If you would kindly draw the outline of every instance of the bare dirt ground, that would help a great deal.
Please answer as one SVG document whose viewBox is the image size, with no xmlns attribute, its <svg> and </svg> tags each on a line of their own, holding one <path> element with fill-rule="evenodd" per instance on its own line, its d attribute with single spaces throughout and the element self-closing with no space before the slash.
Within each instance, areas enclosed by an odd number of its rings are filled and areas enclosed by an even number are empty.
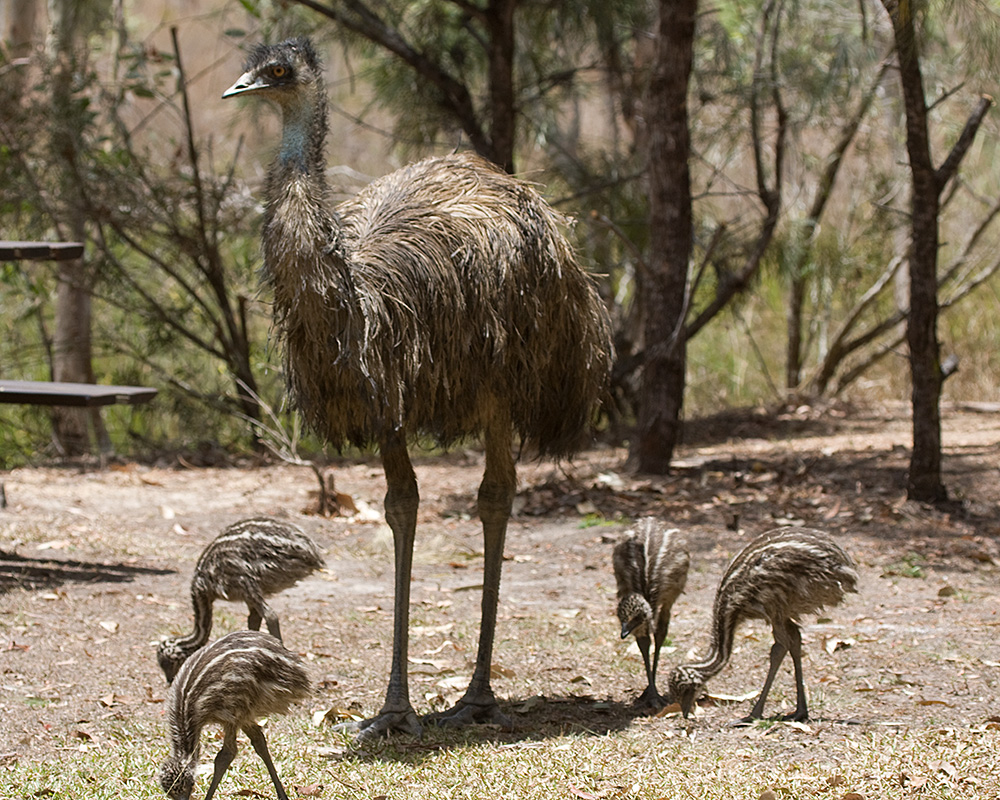
<svg viewBox="0 0 1000 800">
<path fill-rule="evenodd" d="M 765 672 L 770 632 L 755 623 L 740 629 L 731 665 L 709 684 L 710 692 L 747 699 L 703 705 L 694 721 L 700 735 L 738 743 L 751 734 L 776 746 L 806 735 L 812 742 L 886 726 L 996 726 L 1000 669 L 1000 413 L 957 407 L 944 409 L 945 476 L 953 501 L 935 508 L 904 500 L 910 426 L 904 411 L 804 409 L 777 418 L 741 413 L 691 423 L 670 477 L 637 476 L 626 471 L 624 450 L 593 450 L 566 464 L 527 463 L 519 469 L 520 489 L 508 535 L 495 658 L 495 690 L 517 725 L 515 732 L 489 735 L 528 738 L 568 730 L 601 732 L 633 725 L 680 727 L 677 716 L 638 717 L 630 705 L 645 683 L 635 644 L 619 640 L 609 550 L 629 519 L 650 513 L 687 532 L 693 565 L 686 592 L 674 607 L 671 648 L 665 648 L 662 671 L 706 647 L 713 590 L 728 560 L 751 536 L 781 524 L 805 524 L 831 532 L 860 563 L 861 590 L 821 620 L 803 620 L 811 720 L 803 729 L 779 725 L 765 732 L 730 728 L 728 722 L 747 713 Z M 332 709 L 370 714 L 381 706 L 391 649 L 392 540 L 381 514 L 383 479 L 377 459 L 334 464 L 337 490 L 352 497 L 360 513 L 326 519 L 309 514 L 315 480 L 308 470 L 286 466 L 212 467 L 119 465 L 100 470 L 60 468 L 20 469 L 1 475 L 8 503 L 0 518 L 0 764 L 44 759 L 71 740 L 100 742 L 107 719 L 162 723 L 165 683 L 154 659 L 157 639 L 190 629 L 187 583 L 199 552 L 227 523 L 263 513 L 293 520 L 313 535 L 327 555 L 328 569 L 274 599 L 286 644 L 307 656 L 319 690 L 307 713 Z M 467 682 L 475 654 L 482 561 L 475 497 L 483 456 L 472 449 L 417 461 L 422 500 L 413 583 L 410 656 L 411 696 L 419 713 L 455 700 Z M 789 667 L 780 674 L 767 711 L 775 714 L 795 703 Z M 214 636 L 245 624 L 245 608 L 219 603 Z M 823 758 L 814 747 L 799 757 Z"/>
</svg>

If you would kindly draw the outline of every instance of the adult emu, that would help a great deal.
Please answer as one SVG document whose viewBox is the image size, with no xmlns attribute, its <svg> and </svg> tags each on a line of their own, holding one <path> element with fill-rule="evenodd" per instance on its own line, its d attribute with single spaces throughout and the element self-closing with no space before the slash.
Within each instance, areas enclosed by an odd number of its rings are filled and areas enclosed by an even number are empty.
<svg viewBox="0 0 1000 800">
<path fill-rule="evenodd" d="M 392 663 L 385 704 L 377 716 L 359 724 L 363 737 L 399 730 L 416 734 L 422 729 L 409 700 L 407 676 L 409 589 L 419 495 L 406 443 L 414 434 L 430 435 L 443 445 L 478 434 L 485 444 L 485 471 L 477 498 L 484 534 L 484 571 L 480 639 L 475 669 L 468 689 L 454 708 L 427 718 L 439 724 L 510 723 L 499 710 L 489 681 L 505 533 L 516 486 L 514 439 L 540 455 L 567 456 L 579 447 L 610 369 L 611 347 L 607 314 L 588 275 L 579 267 L 561 229 L 564 221 L 530 186 L 507 175 L 477 156 L 466 154 L 424 160 L 379 179 L 334 210 L 329 209 L 323 144 L 327 129 L 326 100 L 319 59 L 308 40 L 300 38 L 252 50 L 243 74 L 222 97 L 252 93 L 277 103 L 283 115 L 282 145 L 268 173 L 263 233 L 264 277 L 274 290 L 274 319 L 282 340 L 289 393 L 309 424 L 332 445 L 379 446 L 386 479 L 385 516 L 394 534 L 395 590 Z"/>
</svg>

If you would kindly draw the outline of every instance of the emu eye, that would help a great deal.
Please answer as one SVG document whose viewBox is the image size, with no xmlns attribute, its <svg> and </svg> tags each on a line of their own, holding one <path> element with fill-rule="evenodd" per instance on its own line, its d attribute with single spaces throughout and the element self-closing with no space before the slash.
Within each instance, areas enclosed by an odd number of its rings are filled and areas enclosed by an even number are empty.
<svg viewBox="0 0 1000 800">
<path fill-rule="evenodd" d="M 279 65 L 277 65 L 272 68 L 271 73 L 273 77 L 278 78 L 283 77 L 286 73 L 286 68 Z"/>
</svg>

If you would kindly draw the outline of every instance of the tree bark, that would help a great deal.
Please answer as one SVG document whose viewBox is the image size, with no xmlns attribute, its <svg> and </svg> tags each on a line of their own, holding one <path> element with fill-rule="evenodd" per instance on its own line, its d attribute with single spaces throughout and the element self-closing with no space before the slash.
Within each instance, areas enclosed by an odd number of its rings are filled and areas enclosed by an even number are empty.
<svg viewBox="0 0 1000 800">
<path fill-rule="evenodd" d="M 50 58 L 52 62 L 52 83 L 51 104 L 54 122 L 51 135 L 52 154 L 63 172 L 62 185 L 64 226 L 74 241 L 85 240 L 85 216 L 77 177 L 81 131 L 84 124 L 74 93 L 74 84 L 86 46 L 80 44 L 89 31 L 80 20 L 88 18 L 86 4 L 62 0 L 50 5 L 52 32 Z M 91 342 L 91 271 L 83 258 L 59 263 L 52 357 L 52 377 L 54 381 L 93 383 L 94 379 Z M 52 415 L 54 441 L 64 456 L 78 456 L 91 452 L 90 427 L 92 423 L 97 439 L 103 445 L 108 441 L 98 410 L 54 407 Z"/>
<path fill-rule="evenodd" d="M 911 6 L 908 1 L 882 0 L 892 20 L 906 119 L 906 143 L 912 182 L 911 211 L 911 240 L 909 252 L 909 274 L 910 292 L 907 331 L 912 385 L 911 390 L 913 443 L 907 486 L 908 498 L 915 500 L 934 502 L 946 499 L 947 493 L 941 478 L 941 434 L 940 411 L 941 376 L 937 324 L 938 311 L 937 294 L 938 221 L 941 190 L 931 156 L 926 103 Z"/>
<path fill-rule="evenodd" d="M 692 243 L 692 206 L 689 162 L 690 141 L 687 99 L 693 56 L 697 0 L 660 0 L 655 52 L 646 102 L 649 195 L 650 253 L 647 268 L 639 273 L 639 298 L 643 306 L 645 350 L 636 434 L 632 456 L 639 471 L 665 475 L 681 433 L 686 361 L 685 329 L 683 316 Z"/>
<path fill-rule="evenodd" d="M 489 70 L 489 85 L 491 104 L 491 131 L 492 159 L 508 173 L 513 174 L 515 169 L 514 156 L 516 123 L 515 119 L 514 54 L 515 50 L 514 31 L 514 12 L 517 5 L 516 0 L 493 0 L 485 13 L 490 37 L 488 45 Z"/>
<path fill-rule="evenodd" d="M 942 370 L 936 327 L 939 309 L 937 272 L 938 240 L 938 221 L 941 193 L 957 170 L 992 102 L 991 98 L 983 95 L 967 121 L 958 139 L 940 167 L 935 169 L 931 155 L 927 108 L 911 3 L 907 0 L 882 0 L 893 26 L 906 119 L 906 142 L 912 178 L 911 216 L 911 242 L 909 254 L 909 312 L 906 336 L 909 348 L 912 384 L 913 443 L 907 489 L 909 499 L 932 502 L 947 500 L 947 492 L 941 478 L 941 441 L 940 394 L 945 375 Z"/>
</svg>

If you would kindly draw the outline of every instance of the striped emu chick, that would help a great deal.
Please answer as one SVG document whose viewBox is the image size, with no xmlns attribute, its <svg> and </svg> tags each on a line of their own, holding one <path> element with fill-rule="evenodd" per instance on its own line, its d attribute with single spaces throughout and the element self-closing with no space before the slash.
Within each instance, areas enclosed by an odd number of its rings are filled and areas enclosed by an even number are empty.
<svg viewBox="0 0 1000 800">
<path fill-rule="evenodd" d="M 204 549 L 196 565 L 191 584 L 191 596 L 194 615 L 194 630 L 185 636 L 167 639 L 159 644 L 157 655 L 158 662 L 169 684 L 185 661 L 208 641 L 212 626 L 212 609 L 216 599 L 246 603 L 249 610 L 248 628 L 259 631 L 262 619 L 266 622 L 267 629 L 275 638 L 281 639 L 278 617 L 264 599 L 290 587 L 324 565 L 323 558 L 314 542 L 295 524 L 261 516 L 237 522 L 228 527 Z"/>
<path fill-rule="evenodd" d="M 840 604 L 847 592 L 855 592 L 858 576 L 852 559 L 823 532 L 805 528 L 788 528 L 769 531 L 752 541 L 732 560 L 718 587 L 714 603 L 709 654 L 703 660 L 675 667 L 670 676 L 670 689 L 686 718 L 707 681 L 721 671 L 730 658 L 735 631 L 745 619 L 764 619 L 772 626 L 774 643 L 771 649 L 769 670 L 760 694 L 745 722 L 762 717 L 765 702 L 779 666 L 788 652 L 792 657 L 797 695 L 796 710 L 783 719 L 801 721 L 809 719 L 802 672 L 800 627 L 795 620 L 802 615 L 817 612 L 824 607 Z"/>
<path fill-rule="evenodd" d="M 311 689 L 309 676 L 299 656 L 289 651 L 273 636 L 255 631 L 239 631 L 227 635 L 199 651 L 185 662 L 170 689 L 167 709 L 171 753 L 161 766 L 159 776 L 161 787 L 172 800 L 189 800 L 194 787 L 195 771 L 199 756 L 201 730 L 208 724 L 221 724 L 224 736 L 222 747 L 215 759 L 213 776 L 205 800 L 211 800 L 223 776 L 237 753 L 236 734 L 242 729 L 265 764 L 280 800 L 288 800 L 270 755 L 264 735 L 256 721 L 262 717 L 286 713 L 292 703 L 307 698 Z"/>
<path fill-rule="evenodd" d="M 621 639 L 634 635 L 643 658 L 648 685 L 637 701 L 637 705 L 656 707 L 665 701 L 656 689 L 655 680 L 660 650 L 668 632 L 672 606 L 685 587 L 689 565 L 689 555 L 686 542 L 677 529 L 667 529 L 653 518 L 643 518 L 613 549 L 613 566 L 617 585 L 618 605 L 617 612 L 621 625 Z M 653 654 L 650 661 L 650 644 L 652 638 Z"/>
</svg>

